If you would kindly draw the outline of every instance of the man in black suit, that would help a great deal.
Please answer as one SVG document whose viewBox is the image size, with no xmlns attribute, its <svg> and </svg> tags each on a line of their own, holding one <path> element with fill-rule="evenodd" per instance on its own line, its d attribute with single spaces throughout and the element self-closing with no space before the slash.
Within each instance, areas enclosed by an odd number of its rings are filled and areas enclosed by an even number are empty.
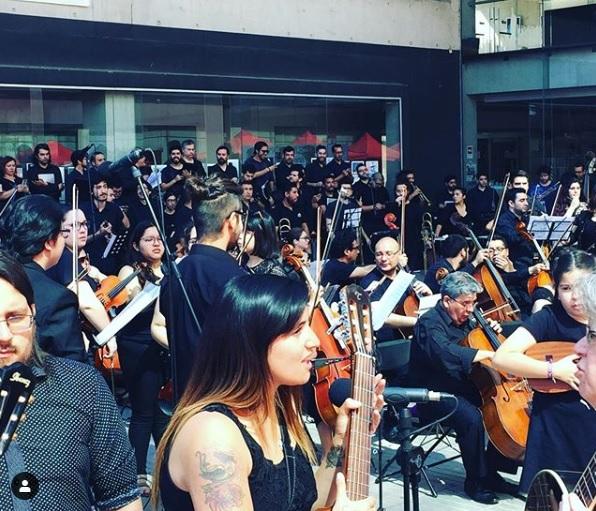
<svg viewBox="0 0 596 511">
<path fill-rule="evenodd" d="M 62 254 L 65 243 L 61 230 L 62 211 L 59 205 L 49 197 L 41 195 L 31 195 L 18 200 L 9 214 L 4 226 L 5 230 L 4 236 L 6 248 L 13 252 L 23 264 L 33 287 L 36 307 L 36 319 L 38 342 L 42 350 L 53 355 L 73 359 L 82 362 L 86 362 L 86 351 L 80 327 L 77 295 L 65 287 L 59 284 L 46 275 L 46 271 L 57 263 Z"/>
</svg>

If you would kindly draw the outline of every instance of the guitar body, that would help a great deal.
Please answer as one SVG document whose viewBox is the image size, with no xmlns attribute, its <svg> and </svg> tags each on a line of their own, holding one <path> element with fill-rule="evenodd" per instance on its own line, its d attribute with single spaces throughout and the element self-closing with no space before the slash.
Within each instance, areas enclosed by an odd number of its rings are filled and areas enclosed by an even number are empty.
<svg viewBox="0 0 596 511">
<path fill-rule="evenodd" d="M 558 511 L 561 500 L 568 496 L 568 492 L 561 478 L 553 470 L 542 470 L 534 477 L 529 490 L 524 511 Z"/>
<path fill-rule="evenodd" d="M 555 362 L 574 353 L 574 342 L 556 341 L 547 341 L 543 342 L 539 342 L 529 348 L 525 353 L 528 356 L 541 361 L 546 361 L 551 360 Z M 546 378 L 528 378 L 528 383 L 533 390 L 544 393 L 557 393 L 566 392 L 572 390 L 570 386 L 566 383 L 561 381 L 553 381 L 545 377 Z"/>
</svg>

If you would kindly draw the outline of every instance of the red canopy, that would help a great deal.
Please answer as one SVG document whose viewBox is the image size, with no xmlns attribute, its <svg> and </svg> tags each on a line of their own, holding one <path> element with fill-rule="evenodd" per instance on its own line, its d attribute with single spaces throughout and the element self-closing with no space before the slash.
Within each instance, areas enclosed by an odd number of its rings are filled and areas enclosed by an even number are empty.
<svg viewBox="0 0 596 511">
<path fill-rule="evenodd" d="M 50 148 L 51 160 L 53 164 L 58 165 L 71 164 L 71 157 L 73 149 L 67 147 L 55 140 L 46 142 Z"/>
<path fill-rule="evenodd" d="M 375 159 L 380 160 L 382 157 L 382 144 L 378 141 L 369 133 L 365 133 L 364 135 L 350 146 L 348 152 L 350 160 L 358 160 Z M 394 145 L 396 146 L 386 147 L 386 156 L 389 161 L 400 160 L 400 151 L 399 144 Z"/>
<path fill-rule="evenodd" d="M 237 134 L 233 136 L 230 142 L 231 148 L 233 153 L 239 154 L 242 152 L 242 148 L 251 147 L 258 141 L 263 141 L 270 145 L 268 141 L 262 137 L 256 135 L 250 131 L 241 129 Z"/>
<path fill-rule="evenodd" d="M 314 134 L 311 131 L 307 130 L 296 138 L 290 145 L 297 146 L 311 145 L 315 146 L 324 143 Z"/>
</svg>

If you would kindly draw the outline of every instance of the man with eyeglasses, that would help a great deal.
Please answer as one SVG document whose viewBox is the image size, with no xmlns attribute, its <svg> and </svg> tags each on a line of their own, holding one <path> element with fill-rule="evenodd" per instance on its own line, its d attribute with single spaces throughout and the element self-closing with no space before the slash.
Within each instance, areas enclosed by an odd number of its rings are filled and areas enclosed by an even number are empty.
<svg viewBox="0 0 596 511">
<path fill-rule="evenodd" d="M 538 286 L 530 297 L 527 289 L 529 277 L 546 269 L 543 263 L 538 263 L 529 267 L 520 262 L 515 262 L 510 259 L 506 240 L 499 235 L 495 235 L 488 245 L 488 256 L 501 275 L 502 279 L 521 310 L 523 316 L 526 317 L 532 312 L 536 312 L 546 305 L 551 305 L 554 299 L 553 289 Z"/>
<path fill-rule="evenodd" d="M 63 214 L 60 206 L 51 198 L 44 196 L 29 196 L 18 200 L 5 221 L 6 236 L 4 240 L 4 247 L 16 254 L 20 262 L 24 264 L 26 272 L 32 284 L 37 308 L 36 319 L 38 342 L 41 349 L 53 355 L 72 359 L 82 362 L 86 361 L 86 352 L 80 326 L 77 295 L 52 279 L 45 273 L 59 262 L 65 246 L 62 225 Z"/>
<path fill-rule="evenodd" d="M 23 267 L 0 250 L 0 369 L 15 363 L 24 364 L 30 368 L 35 379 L 33 398 L 25 408 L 26 418 L 18 426 L 17 435 L 0 459 L 0 507 L 3 511 L 23 509 L 34 511 L 61 509 L 73 511 L 87 511 L 91 509 L 108 509 L 124 511 L 141 511 L 142 507 L 138 494 L 134 453 L 127 436 L 126 430 L 113 397 L 102 377 L 93 367 L 46 353 L 39 346 L 44 318 L 32 278 L 28 278 Z M 22 500 L 14 490 L 14 478 L 23 473 L 30 473 L 38 481 L 37 492 L 32 484 L 30 500 Z"/>
<path fill-rule="evenodd" d="M 272 163 L 268 157 L 269 153 L 269 148 L 266 142 L 262 141 L 255 142 L 253 153 L 243 164 L 242 171 L 245 175 L 248 172 L 252 174 L 252 182 L 257 190 L 264 191 L 265 186 L 273 180 L 273 174 L 278 165 Z"/>
<path fill-rule="evenodd" d="M 472 500 L 485 504 L 496 504 L 498 499 L 495 493 L 516 493 L 515 486 L 504 481 L 497 472 L 497 463 L 499 457 L 491 443 L 486 450 L 485 429 L 479 407 L 481 403 L 479 394 L 469 377 L 475 365 L 493 358 L 495 352 L 462 346 L 461 342 L 475 326 L 470 320 L 476 303 L 477 296 L 483 289 L 472 276 L 463 272 L 454 272 L 445 277 L 441 286 L 441 298 L 434 308 L 425 313 L 417 322 L 411 348 L 408 386 L 427 388 L 431 390 L 451 393 L 457 396 L 459 401 L 455 413 L 445 422 L 456 431 L 466 475 L 464 491 Z M 454 408 L 451 400 L 419 406 L 419 411 L 425 420 L 433 420 L 445 415 Z M 502 330 L 496 322 L 488 320 L 494 330 L 498 333 Z"/>
</svg>

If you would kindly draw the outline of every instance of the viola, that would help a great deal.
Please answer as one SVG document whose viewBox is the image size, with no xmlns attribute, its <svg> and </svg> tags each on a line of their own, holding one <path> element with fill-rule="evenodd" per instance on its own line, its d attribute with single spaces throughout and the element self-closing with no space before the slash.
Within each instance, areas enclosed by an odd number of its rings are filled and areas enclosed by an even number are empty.
<svg viewBox="0 0 596 511">
<path fill-rule="evenodd" d="M 124 305 L 128 301 L 129 295 L 128 291 L 125 287 L 144 270 L 140 265 L 135 271 L 124 279 L 120 280 L 117 276 L 109 276 L 102 280 L 95 294 L 99 300 L 104 306 L 106 310 Z"/>
<path fill-rule="evenodd" d="M 554 282 L 549 271 L 541 270 L 538 274 L 530 276 L 527 283 L 527 292 L 531 295 L 537 287 L 554 287 Z M 549 266 L 549 262 L 545 254 L 536 241 L 533 235 L 528 231 L 525 223 L 520 220 L 518 220 L 516 224 L 516 230 L 525 240 L 532 242 L 543 264 L 548 268 Z"/>
<path fill-rule="evenodd" d="M 351 356 L 351 351 L 343 334 L 344 330 L 336 327 L 337 321 L 333 312 L 323 299 L 321 298 L 311 314 L 310 327 L 318 338 L 320 345 L 318 349 L 317 359 L 338 359 L 337 361 L 327 364 L 315 364 L 315 370 L 316 380 L 314 384 L 315 402 L 320 415 L 324 422 L 333 426 L 337 417 L 337 413 L 334 406 L 329 397 L 329 391 L 334 381 L 339 378 L 350 378 L 352 373 Z M 316 287 L 311 275 L 304 267 L 302 260 L 303 252 L 289 244 L 282 247 L 281 254 L 284 260 L 303 275 L 311 291 L 316 292 Z"/>
<path fill-rule="evenodd" d="M 112 380 L 112 387 L 113 385 L 114 378 L 122 376 L 122 372 L 117 350 L 110 358 L 106 356 L 106 347 L 101 347 L 95 350 L 94 359 L 94 364 L 103 376 Z"/>
<path fill-rule="evenodd" d="M 530 406 L 532 394 L 523 378 L 515 377 L 502 373 L 494 368 L 489 360 L 485 360 L 479 363 L 474 364 L 471 375 L 471 379 L 480 393 L 482 402 L 481 409 L 484 425 L 491 442 L 506 457 L 516 460 L 522 460 L 524 455 L 529 427 L 530 413 Z M 503 336 L 495 333 L 479 310 L 474 308 L 474 316 L 478 323 L 478 327 L 472 330 L 460 344 L 480 350 L 496 351 L 504 340 Z"/>
</svg>

